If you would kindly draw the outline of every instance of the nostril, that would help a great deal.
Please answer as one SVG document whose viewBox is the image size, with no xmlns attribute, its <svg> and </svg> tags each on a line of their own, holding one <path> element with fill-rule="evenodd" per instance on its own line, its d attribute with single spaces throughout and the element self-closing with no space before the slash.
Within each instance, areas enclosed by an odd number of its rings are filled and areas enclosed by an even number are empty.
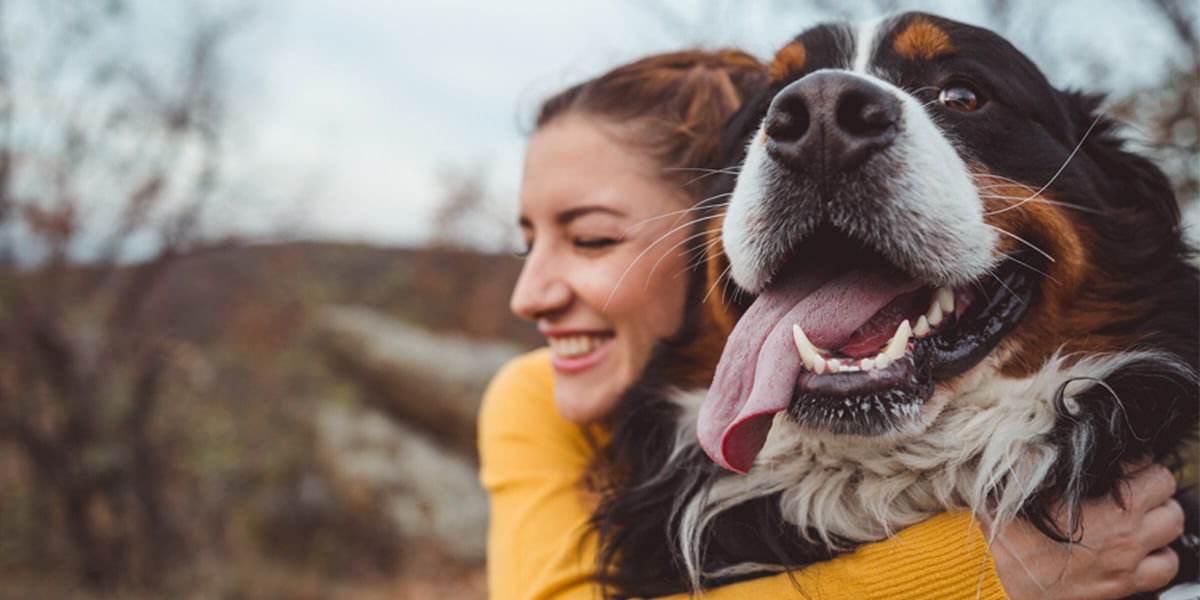
<svg viewBox="0 0 1200 600">
<path fill-rule="evenodd" d="M 899 115 L 895 102 L 890 102 L 891 98 L 878 92 L 870 93 L 860 90 L 850 89 L 840 99 L 835 116 L 838 127 L 845 132 L 857 137 L 868 138 L 877 137 L 886 133 L 896 125 Z"/>
<path fill-rule="evenodd" d="M 797 96 L 781 97 L 772 107 L 765 125 L 765 132 L 770 138 L 778 142 L 795 142 L 804 136 L 810 126 L 810 116 L 804 98 Z"/>
</svg>

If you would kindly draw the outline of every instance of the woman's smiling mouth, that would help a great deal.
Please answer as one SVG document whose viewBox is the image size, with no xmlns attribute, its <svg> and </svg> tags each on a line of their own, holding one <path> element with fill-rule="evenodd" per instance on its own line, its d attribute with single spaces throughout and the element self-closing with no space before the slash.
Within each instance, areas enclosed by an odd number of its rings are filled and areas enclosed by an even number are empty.
<svg viewBox="0 0 1200 600">
<path fill-rule="evenodd" d="M 615 335 L 611 332 L 589 332 L 568 334 L 546 335 L 552 355 L 552 363 L 556 371 L 565 374 L 571 374 L 583 371 L 600 362 L 607 354 Z"/>
</svg>

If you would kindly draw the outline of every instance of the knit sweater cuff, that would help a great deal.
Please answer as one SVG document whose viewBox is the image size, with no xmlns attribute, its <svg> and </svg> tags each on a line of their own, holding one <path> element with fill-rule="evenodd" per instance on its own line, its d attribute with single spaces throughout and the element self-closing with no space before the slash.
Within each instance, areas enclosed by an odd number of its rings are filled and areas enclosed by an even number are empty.
<svg viewBox="0 0 1200 600">
<path fill-rule="evenodd" d="M 969 513 L 960 512 L 940 515 L 901 531 L 886 543 L 860 548 L 859 552 L 872 556 L 867 563 L 877 567 L 861 575 L 861 581 L 874 598 L 952 598 L 1002 600 L 1007 598 L 998 578 L 992 558 L 978 523 Z"/>
</svg>

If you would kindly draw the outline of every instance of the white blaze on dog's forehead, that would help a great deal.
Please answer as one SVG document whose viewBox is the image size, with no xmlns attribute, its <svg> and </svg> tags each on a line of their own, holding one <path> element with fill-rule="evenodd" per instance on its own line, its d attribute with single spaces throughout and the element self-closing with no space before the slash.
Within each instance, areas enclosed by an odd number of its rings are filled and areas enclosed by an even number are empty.
<svg viewBox="0 0 1200 600">
<path fill-rule="evenodd" d="M 887 16 L 856 24 L 854 28 L 854 50 L 852 66 L 852 70 L 859 73 L 867 73 L 870 66 L 870 60 L 873 56 L 884 31 L 884 24 L 890 20 Z"/>
</svg>

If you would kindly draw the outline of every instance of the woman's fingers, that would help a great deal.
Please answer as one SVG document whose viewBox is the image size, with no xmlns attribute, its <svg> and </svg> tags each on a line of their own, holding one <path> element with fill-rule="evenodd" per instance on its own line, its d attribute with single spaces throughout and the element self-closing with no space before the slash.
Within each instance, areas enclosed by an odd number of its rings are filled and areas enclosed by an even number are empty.
<svg viewBox="0 0 1200 600">
<path fill-rule="evenodd" d="M 1139 563 L 1134 575 L 1134 588 L 1138 591 L 1148 591 L 1158 589 L 1167 585 L 1178 571 L 1179 565 L 1179 558 L 1172 549 L 1164 547 L 1148 555 Z"/>
<path fill-rule="evenodd" d="M 1164 503 L 1148 511 L 1142 521 L 1142 530 L 1145 536 L 1143 549 L 1147 551 L 1165 546 L 1183 534 L 1185 518 L 1184 512 L 1179 502 L 1171 498 Z"/>
<path fill-rule="evenodd" d="M 1132 472 L 1128 490 L 1129 494 L 1128 500 L 1129 509 L 1136 513 L 1156 507 L 1164 503 L 1176 493 L 1176 483 L 1169 469 L 1156 463 L 1151 463 Z"/>
</svg>

